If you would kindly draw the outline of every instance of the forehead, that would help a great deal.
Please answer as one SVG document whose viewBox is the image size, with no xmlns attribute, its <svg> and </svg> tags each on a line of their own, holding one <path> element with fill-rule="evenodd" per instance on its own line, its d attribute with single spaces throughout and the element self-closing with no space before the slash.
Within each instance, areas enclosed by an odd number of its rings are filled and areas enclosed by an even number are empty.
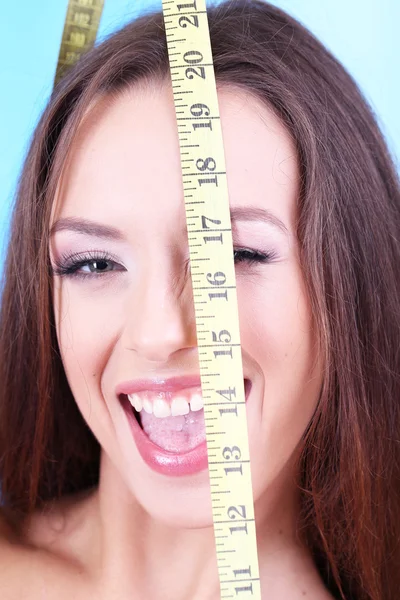
<svg viewBox="0 0 400 600">
<path fill-rule="evenodd" d="M 155 83 L 143 83 L 127 90 L 117 98 L 100 99 L 88 112 L 72 144 L 53 211 L 53 216 L 75 216 L 124 225 L 129 213 L 137 223 L 152 218 L 168 227 L 185 219 L 179 143 L 172 89 L 167 85 Z M 274 210 L 289 226 L 293 223 L 298 187 L 297 157 L 293 142 L 279 119 L 259 100 L 244 91 L 233 88 L 219 87 L 218 94 L 223 135 L 230 206 L 256 205 Z"/>
</svg>

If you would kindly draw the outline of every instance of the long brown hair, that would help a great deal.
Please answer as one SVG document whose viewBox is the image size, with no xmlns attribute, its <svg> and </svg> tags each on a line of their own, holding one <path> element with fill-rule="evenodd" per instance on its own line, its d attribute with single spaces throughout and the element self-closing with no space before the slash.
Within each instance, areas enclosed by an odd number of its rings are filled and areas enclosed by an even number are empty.
<svg viewBox="0 0 400 600">
<path fill-rule="evenodd" d="M 243 88 L 264 101 L 284 123 L 296 146 L 301 178 L 298 202 L 298 234 L 302 263 L 326 368 L 323 388 L 315 415 L 303 437 L 298 479 L 302 500 L 299 533 L 310 548 L 327 588 L 337 597 L 352 600 L 397 600 L 400 582 L 400 322 L 400 182 L 372 110 L 349 74 L 309 31 L 278 8 L 258 0 L 232 0 L 208 9 L 208 14 L 217 82 Z M 48 235 L 49 217 L 55 189 L 70 143 L 87 106 L 99 95 L 114 94 L 141 79 L 169 79 L 169 67 L 162 13 L 136 19 L 90 52 L 58 84 L 36 129 L 24 165 L 15 202 L 2 296 L 0 319 L 0 473 L 4 515 L 15 527 L 44 501 L 97 485 L 100 447 L 79 412 L 67 382 L 58 348 L 52 304 L 52 282 L 49 270 Z"/>
</svg>

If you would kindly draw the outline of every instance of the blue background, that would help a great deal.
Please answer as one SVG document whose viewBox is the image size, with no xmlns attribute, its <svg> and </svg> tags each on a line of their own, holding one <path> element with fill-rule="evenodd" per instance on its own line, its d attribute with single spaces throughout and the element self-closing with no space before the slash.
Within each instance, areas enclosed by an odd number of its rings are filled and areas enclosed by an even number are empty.
<svg viewBox="0 0 400 600">
<path fill-rule="evenodd" d="M 2 2 L 0 29 L 0 55 L 2 59 L 0 70 L 1 91 L 0 98 L 0 273 L 3 263 L 11 203 L 27 146 L 34 127 L 51 91 L 54 77 L 68 0 L 21 0 L 17 2 Z M 276 0 L 271 2 L 287 11 L 310 29 L 346 67 L 356 80 L 375 111 L 391 152 L 399 169 L 400 152 L 399 65 L 398 24 L 400 20 L 400 0 L 394 0 L 308 0 Z M 104 37 L 145 10 L 161 9 L 161 0 L 105 0 L 98 38 Z"/>
</svg>

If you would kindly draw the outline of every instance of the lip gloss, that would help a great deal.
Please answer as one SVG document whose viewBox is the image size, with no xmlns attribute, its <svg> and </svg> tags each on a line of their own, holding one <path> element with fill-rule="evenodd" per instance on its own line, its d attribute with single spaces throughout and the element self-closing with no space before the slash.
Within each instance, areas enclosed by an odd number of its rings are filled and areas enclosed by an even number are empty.
<svg viewBox="0 0 400 600">
<path fill-rule="evenodd" d="M 121 404 L 126 414 L 135 443 L 144 462 L 154 471 L 167 476 L 183 476 L 198 473 L 208 468 L 208 463 L 207 440 L 205 439 L 202 443 L 188 451 L 179 453 L 166 450 L 151 441 L 138 422 L 135 416 L 134 411 L 126 395 L 120 396 Z M 244 379 L 245 395 L 246 403 L 249 396 L 252 385 L 251 379 Z"/>
<path fill-rule="evenodd" d="M 169 476 L 182 476 L 194 474 L 204 470 L 208 468 L 208 463 L 207 444 L 206 440 L 196 447 L 186 452 L 180 453 L 176 453 L 165 450 L 152 442 L 143 430 L 136 419 L 128 399 L 124 397 L 121 402 L 127 416 L 134 439 L 139 452 L 143 460 L 150 468 L 159 473 Z"/>
</svg>

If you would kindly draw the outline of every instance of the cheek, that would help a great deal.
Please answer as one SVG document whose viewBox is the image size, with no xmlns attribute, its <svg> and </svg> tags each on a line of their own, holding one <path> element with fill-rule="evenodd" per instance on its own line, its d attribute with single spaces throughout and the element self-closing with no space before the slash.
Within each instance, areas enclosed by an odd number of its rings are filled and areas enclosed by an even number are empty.
<svg viewBox="0 0 400 600">
<path fill-rule="evenodd" d="M 316 357 L 314 336 L 308 299 L 299 268 L 288 265 L 278 269 L 269 278 L 265 277 L 262 283 L 257 282 L 238 288 L 238 299 L 240 303 L 242 346 L 259 366 L 262 372 L 262 382 L 259 426 L 261 431 L 258 440 L 262 440 L 254 449 L 255 463 L 260 460 L 260 472 L 265 468 L 264 461 L 268 455 L 271 475 L 280 471 L 293 453 L 305 430 L 313 414 L 317 403 L 322 382 L 319 366 L 313 371 L 314 362 Z"/>
<path fill-rule="evenodd" d="M 57 335 L 64 368 L 71 390 L 81 412 L 91 428 L 95 432 L 110 426 L 110 418 L 105 402 L 101 402 L 102 395 L 101 386 L 101 375 L 109 359 L 117 326 L 116 321 L 116 315 L 120 313 L 110 305 L 110 298 L 105 294 L 97 294 L 96 302 L 91 293 L 84 294 L 75 283 L 64 282 L 56 287 L 54 295 L 54 306 L 57 329 Z"/>
<path fill-rule="evenodd" d="M 74 357 L 85 365 L 85 372 L 91 364 L 95 370 L 103 354 L 106 353 L 117 324 L 117 316 L 120 312 L 120 308 L 116 305 L 117 294 L 110 294 L 104 289 L 99 288 L 95 290 L 88 289 L 75 282 L 63 282 L 55 292 L 54 299 L 58 339 L 63 352 L 70 358 Z"/>
<path fill-rule="evenodd" d="M 270 271 L 266 276 L 253 279 L 249 278 L 242 285 L 238 284 L 238 297 L 241 319 L 241 332 L 244 346 L 257 355 L 259 364 L 275 369 L 286 369 L 288 364 L 294 364 L 306 361 L 312 351 L 312 340 L 311 317 L 307 296 L 300 271 L 296 265 L 287 263 L 287 265 L 277 265 L 275 271 Z"/>
</svg>

